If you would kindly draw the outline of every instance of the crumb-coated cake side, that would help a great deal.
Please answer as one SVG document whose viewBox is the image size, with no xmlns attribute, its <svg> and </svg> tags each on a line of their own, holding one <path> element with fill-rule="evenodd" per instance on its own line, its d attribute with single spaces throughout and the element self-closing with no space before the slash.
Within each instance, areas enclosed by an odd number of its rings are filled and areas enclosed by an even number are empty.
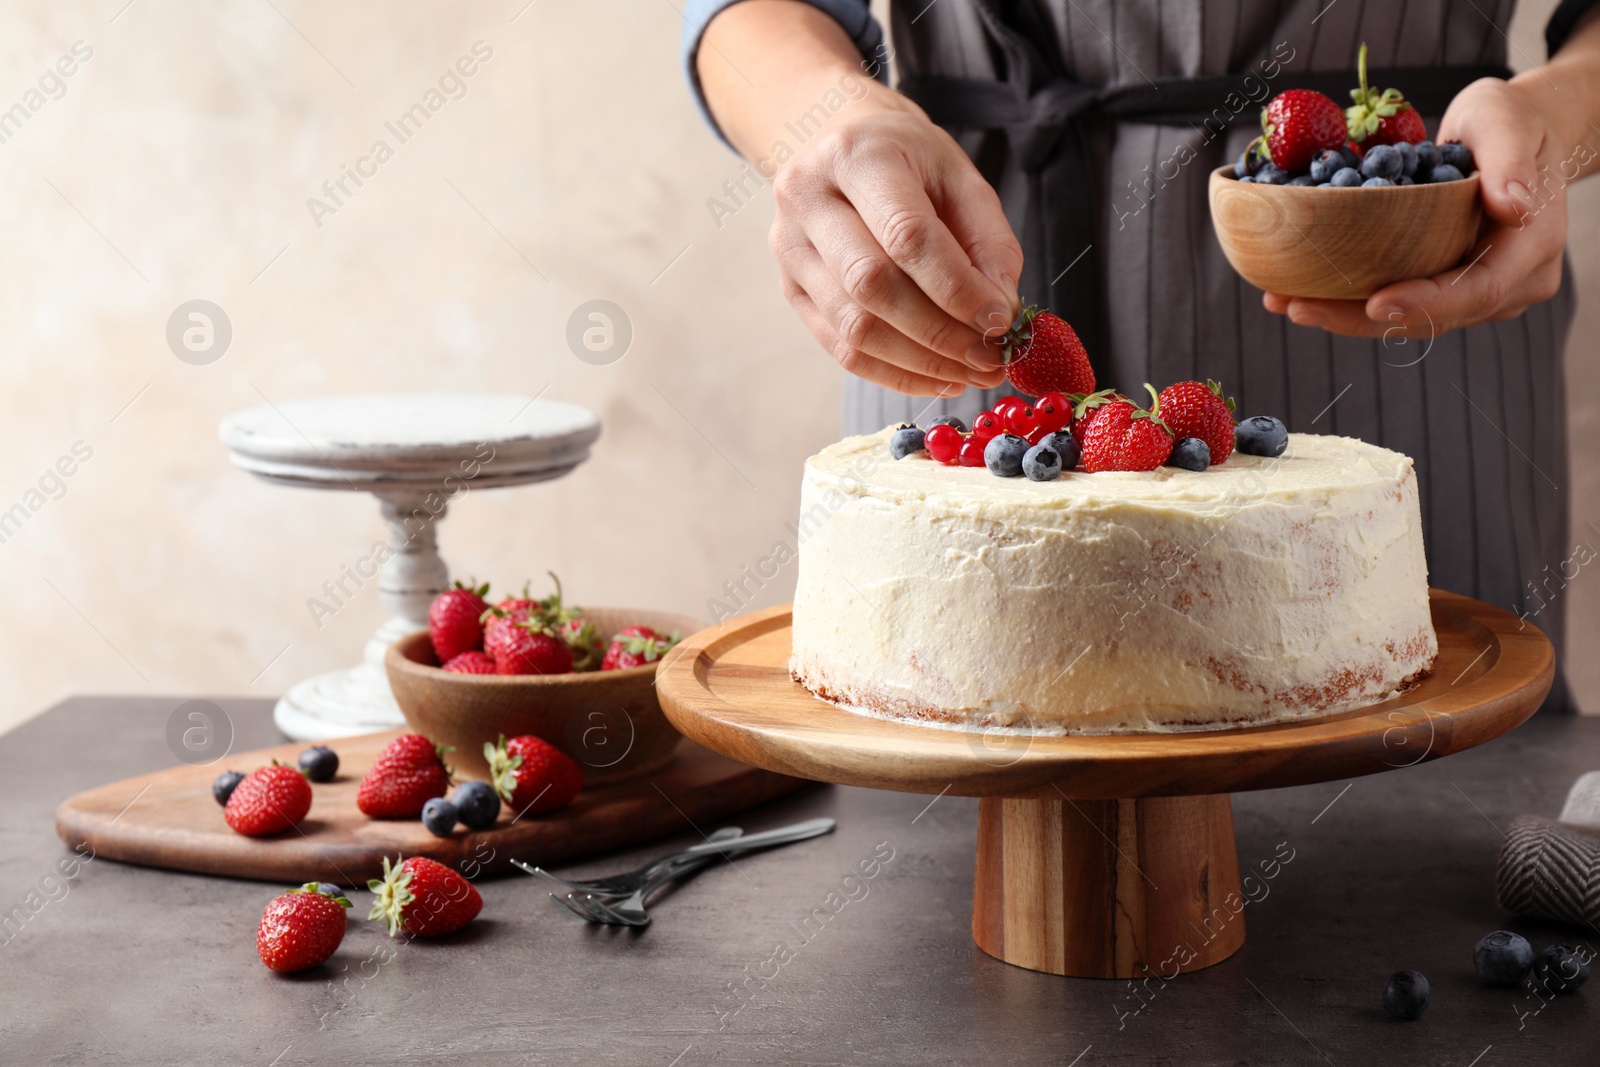
<svg viewBox="0 0 1600 1067">
<path fill-rule="evenodd" d="M 1351 438 L 1290 433 L 1286 452 L 1275 458 L 1241 454 L 1200 473 L 1169 467 L 1137 472 L 1064 473 L 1052 481 L 997 478 L 981 467 L 946 466 L 919 454 L 895 461 L 888 448 L 893 429 L 839 441 L 806 461 L 801 498 L 799 569 L 793 612 L 792 676 L 819 696 L 867 713 L 969 727 L 1012 727 L 1050 733 L 1108 733 L 1210 729 L 1327 715 L 1387 698 L 1428 672 L 1438 649 L 1430 616 L 1416 477 L 1409 457 Z"/>
</svg>

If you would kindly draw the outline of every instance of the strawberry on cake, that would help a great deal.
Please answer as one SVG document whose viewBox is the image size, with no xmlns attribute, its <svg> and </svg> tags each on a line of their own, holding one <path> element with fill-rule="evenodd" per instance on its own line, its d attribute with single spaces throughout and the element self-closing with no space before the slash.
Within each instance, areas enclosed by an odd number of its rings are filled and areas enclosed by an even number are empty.
<svg viewBox="0 0 1600 1067">
<path fill-rule="evenodd" d="M 1217 729 L 1322 716 L 1384 700 L 1428 673 L 1435 656 L 1415 471 L 1407 456 L 1351 438 L 1286 433 L 1278 419 L 1259 415 L 1236 426 L 1216 383 L 1179 383 L 1143 409 L 1117 394 L 1079 394 L 1065 423 L 1058 414 L 1039 424 L 1036 406 L 1012 397 L 971 432 L 954 419 L 929 428 L 900 427 L 840 441 L 807 460 L 802 484 L 798 582 L 793 608 L 791 674 L 817 696 L 869 714 L 967 728 L 1089 734 Z"/>
</svg>

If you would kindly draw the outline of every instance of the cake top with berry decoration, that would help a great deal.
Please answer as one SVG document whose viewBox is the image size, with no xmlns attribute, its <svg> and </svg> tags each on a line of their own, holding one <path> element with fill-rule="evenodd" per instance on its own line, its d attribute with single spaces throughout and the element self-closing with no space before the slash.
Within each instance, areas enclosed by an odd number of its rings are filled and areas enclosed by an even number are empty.
<svg viewBox="0 0 1600 1067">
<path fill-rule="evenodd" d="M 1167 464 L 1151 470 L 1088 472 L 1070 469 L 1044 482 L 1021 477 L 997 477 L 983 466 L 946 465 L 919 450 L 896 460 L 889 444 L 899 428 L 891 426 L 877 433 L 844 438 L 808 459 L 806 477 L 848 496 L 868 496 L 888 504 L 923 499 L 958 508 L 1046 509 L 1145 506 L 1219 512 L 1258 503 L 1306 502 L 1353 489 L 1400 483 L 1412 477 L 1412 461 L 1405 455 L 1352 437 L 1288 433 L 1286 449 L 1277 457 L 1233 452 L 1227 461 L 1198 472 Z"/>
</svg>

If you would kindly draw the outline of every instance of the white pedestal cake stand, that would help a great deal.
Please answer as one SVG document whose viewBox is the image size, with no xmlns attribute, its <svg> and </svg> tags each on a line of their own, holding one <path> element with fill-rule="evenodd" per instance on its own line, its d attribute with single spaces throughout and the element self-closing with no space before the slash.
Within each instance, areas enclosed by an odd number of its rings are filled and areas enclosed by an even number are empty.
<svg viewBox="0 0 1600 1067">
<path fill-rule="evenodd" d="M 464 394 L 396 394 L 306 399 L 262 406 L 231 414 L 222 421 L 219 433 L 235 465 L 270 482 L 306 488 L 366 492 L 377 496 L 389 534 L 390 555 L 378 571 L 379 598 L 394 616 L 370 638 L 359 666 L 306 679 L 292 687 L 275 708 L 275 723 L 293 740 L 320 740 L 392 728 L 405 723 L 390 691 L 383 664 L 385 649 L 400 637 L 424 626 L 431 598 L 449 585 L 449 572 L 437 549 L 435 524 L 444 517 L 449 503 L 472 491 L 545 481 L 565 475 L 586 459 L 601 429 L 595 415 L 576 405 L 512 396 Z"/>
<path fill-rule="evenodd" d="M 662 708 L 680 732 L 706 748 L 749 764 L 803 778 L 882 789 L 980 797 L 972 937 L 983 951 L 1022 968 L 1081 977 L 1168 977 L 1221 962 L 1244 944 L 1243 902 L 1228 793 L 1323 781 L 1399 769 L 1485 743 L 1521 723 L 1537 708 L 1552 684 L 1555 658 L 1544 634 L 1505 611 L 1465 597 L 1434 590 L 1430 603 L 1441 650 L 1431 675 L 1396 699 L 1324 718 L 1253 728 L 1191 733 L 1051 737 L 941 729 L 868 717 L 817 699 L 789 678 L 789 606 L 743 615 L 689 637 L 663 659 L 656 682 Z"/>
</svg>

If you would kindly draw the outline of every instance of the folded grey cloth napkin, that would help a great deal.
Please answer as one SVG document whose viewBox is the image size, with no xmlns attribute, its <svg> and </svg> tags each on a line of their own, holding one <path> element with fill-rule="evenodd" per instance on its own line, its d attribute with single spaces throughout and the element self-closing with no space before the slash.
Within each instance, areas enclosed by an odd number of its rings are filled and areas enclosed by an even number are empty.
<svg viewBox="0 0 1600 1067">
<path fill-rule="evenodd" d="M 1495 893 L 1500 906 L 1514 913 L 1593 927 L 1600 925 L 1600 770 L 1583 774 L 1573 786 L 1557 821 L 1529 815 L 1513 820 L 1498 859 Z"/>
</svg>

